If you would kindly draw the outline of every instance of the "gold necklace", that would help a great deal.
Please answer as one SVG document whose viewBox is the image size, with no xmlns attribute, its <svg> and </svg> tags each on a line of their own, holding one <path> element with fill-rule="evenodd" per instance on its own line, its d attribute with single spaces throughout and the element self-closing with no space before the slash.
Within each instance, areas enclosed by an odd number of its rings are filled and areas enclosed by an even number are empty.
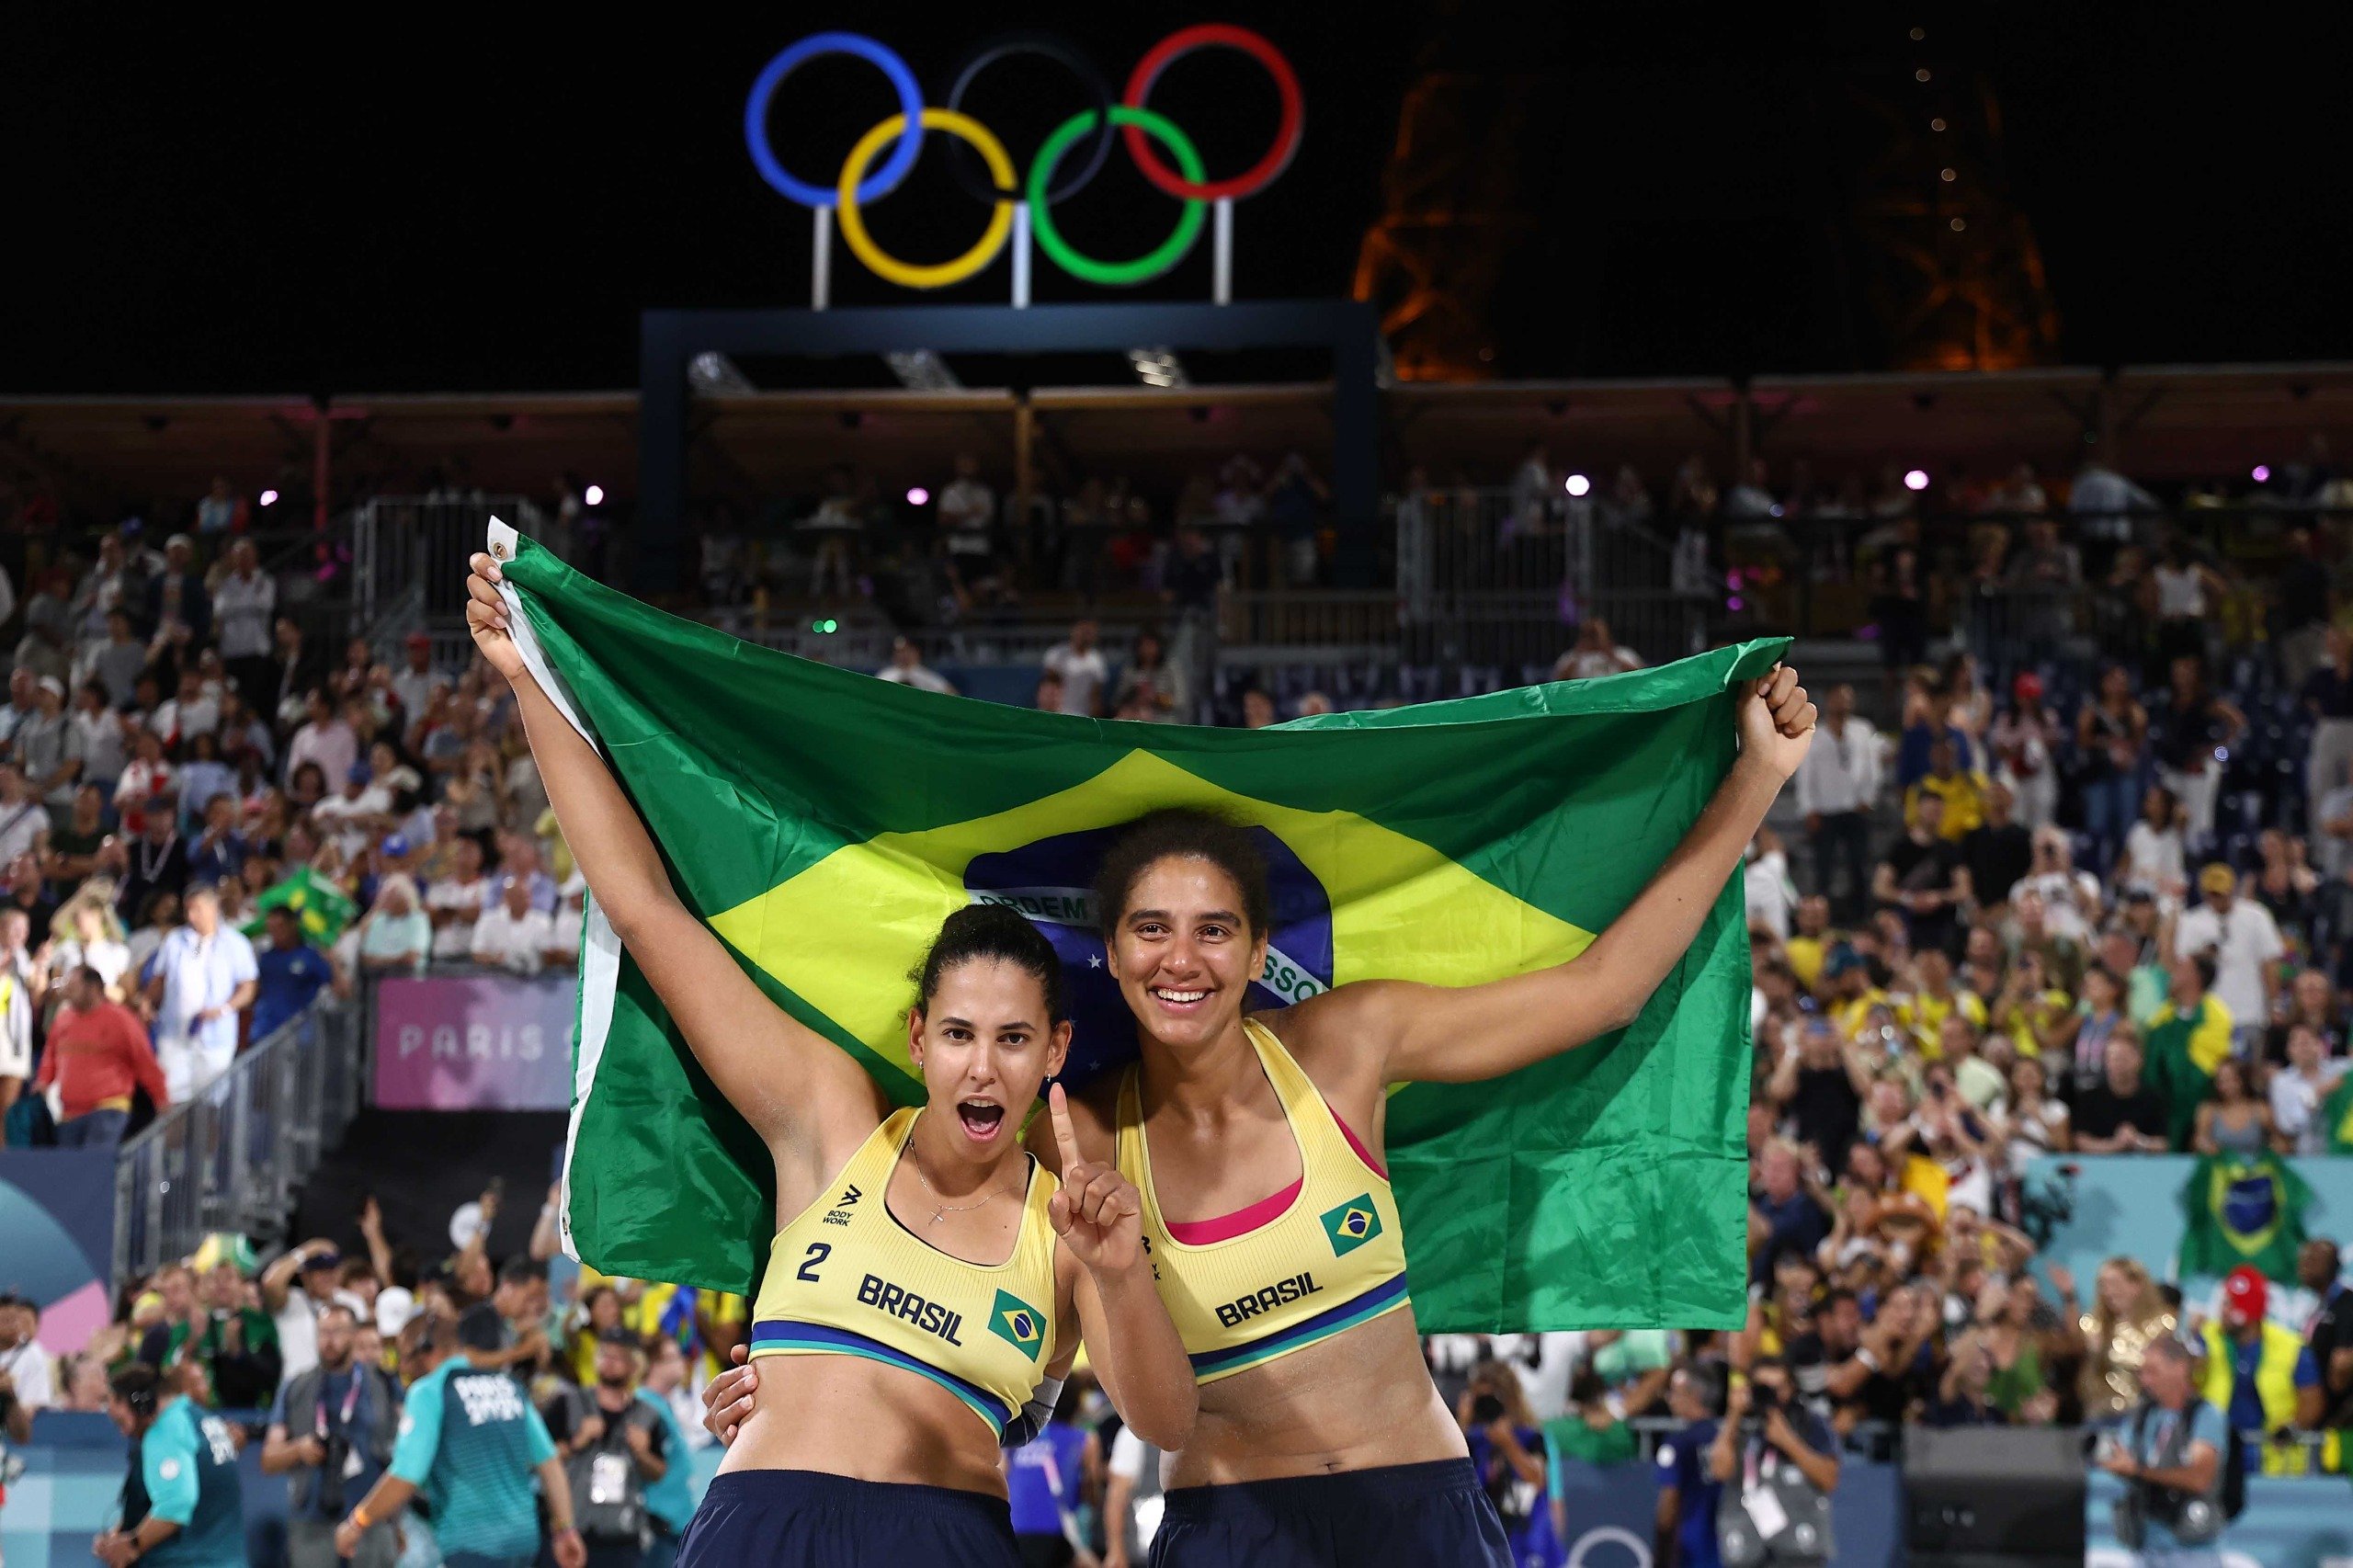
<svg viewBox="0 0 2353 1568">
<path fill-rule="evenodd" d="M 948 1214 L 966 1211 L 984 1206 L 1000 1194 L 995 1190 L 989 1190 L 974 1202 L 960 1205 L 947 1205 L 938 1188 L 930 1182 L 912 1147 L 912 1134 L 906 1161 L 935 1200 L 935 1211 L 928 1223 L 934 1225 L 943 1222 Z"/>
</svg>

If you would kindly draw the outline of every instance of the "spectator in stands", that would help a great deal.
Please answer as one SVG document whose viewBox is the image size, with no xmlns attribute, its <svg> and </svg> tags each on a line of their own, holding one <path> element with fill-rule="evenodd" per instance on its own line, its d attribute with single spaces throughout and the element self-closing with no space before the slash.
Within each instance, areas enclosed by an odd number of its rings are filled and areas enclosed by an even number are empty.
<svg viewBox="0 0 2353 1568">
<path fill-rule="evenodd" d="M 2234 704 L 2207 689 L 2203 659 L 2190 653 L 2172 659 L 2167 702 L 2153 721 L 2161 739 L 2155 748 L 2163 780 L 2182 803 L 2184 834 L 2190 848 L 2201 852 L 2211 846 L 2225 754 L 2245 730 L 2247 722 Z"/>
<path fill-rule="evenodd" d="M 2168 1148 L 2169 1116 L 2165 1097 L 2143 1080 L 2143 1057 L 2140 1043 L 2129 1027 L 2120 1026 L 2109 1038 L 2105 1052 L 2105 1072 L 2102 1083 L 2079 1094 L 2074 1114 L 2076 1150 L 2086 1153 L 2165 1153 Z"/>
<path fill-rule="evenodd" d="M 430 879 L 426 896 L 426 908 L 434 928 L 432 957 L 438 960 L 462 960 L 470 955 L 476 922 L 492 897 L 494 883 L 484 872 L 484 856 L 480 839 L 460 834 L 451 838 L 449 868 Z"/>
<path fill-rule="evenodd" d="M 2186 814 L 2177 794 L 2170 788 L 2153 785 L 2143 796 L 2141 817 L 2126 834 L 2121 861 L 2116 869 L 2115 879 L 2128 894 L 2136 892 L 2146 893 L 2167 907 L 2177 908 L 2188 891 Z"/>
<path fill-rule="evenodd" d="M 374 975 L 422 972 L 434 943 L 430 922 L 419 904 L 415 885 L 408 876 L 395 872 L 380 880 L 375 903 L 357 927 L 357 961 L 359 969 Z"/>
<path fill-rule="evenodd" d="M 2056 751 L 2059 723 L 2044 707 L 2041 677 L 2029 670 L 2018 675 L 2013 684 L 2014 705 L 1995 722 L 1987 736 L 1998 779 L 2013 795 L 2019 819 L 2030 829 L 2039 829 L 2052 822 L 2059 798 Z"/>
<path fill-rule="evenodd" d="M 52 949 L 51 972 L 60 982 L 85 963 L 97 971 L 104 984 L 104 994 L 116 1001 L 125 1001 L 136 989 L 124 982 L 131 966 L 131 953 L 119 919 L 111 905 L 113 888 L 104 878 L 93 878 L 82 883 L 51 920 Z"/>
<path fill-rule="evenodd" d="M 1996 920 L 2008 908 L 2015 892 L 2034 869 L 2033 835 L 2028 827 L 2013 819 L 2013 794 L 2006 785 L 1995 782 L 1984 788 L 1981 822 L 1959 840 L 1961 862 L 1968 873 L 1972 903 Z M 1933 775 L 1920 786 L 1924 790 L 1935 783 Z M 1948 823 L 1953 809 L 1949 797 L 1946 811 Z"/>
<path fill-rule="evenodd" d="M 954 461 L 954 476 L 940 491 L 936 507 L 953 580 L 962 591 L 971 592 L 991 577 L 994 550 L 992 533 L 996 521 L 997 501 L 994 490 L 980 477 L 978 458 L 970 452 L 958 454 Z"/>
<path fill-rule="evenodd" d="M 0 1291 L 0 1446 L 30 1442 L 30 1416 L 56 1403 L 52 1371 L 47 1353 L 37 1339 L 38 1312 L 30 1300 L 11 1290 Z"/>
<path fill-rule="evenodd" d="M 77 689 L 71 720 L 72 733 L 71 748 L 83 765 L 76 779 L 76 799 L 83 790 L 94 786 L 101 791 L 101 800 L 108 799 L 128 763 L 129 736 L 121 714 L 111 705 L 106 687 L 97 680 L 85 681 Z"/>
<path fill-rule="evenodd" d="M 447 675 L 433 668 L 431 638 L 426 632 L 416 631 L 404 640 L 404 665 L 389 676 L 389 687 L 399 705 L 404 724 L 414 725 L 426 715 L 437 692 L 449 689 L 453 684 Z"/>
<path fill-rule="evenodd" d="M 34 962 L 25 947 L 31 922 L 21 909 L 0 906 L 0 1127 L 4 1127 L 28 1080 L 33 1076 L 36 1026 L 47 987 L 47 964 Z"/>
<path fill-rule="evenodd" d="M 1917 817 L 1921 801 L 1933 796 L 1944 805 L 1938 831 L 1948 840 L 1961 841 L 1984 822 L 1987 781 L 1976 770 L 1960 766 L 1961 744 L 1950 738 L 1940 738 L 1931 744 L 1929 771 L 1906 791 L 1906 821 Z"/>
<path fill-rule="evenodd" d="M 1881 784 L 1880 737 L 1870 723 L 1854 713 L 1855 692 L 1851 684 L 1840 683 L 1829 691 L 1820 722 L 1822 733 L 1797 774 L 1797 804 L 1813 846 L 1816 891 L 1833 901 L 1838 918 L 1849 922 L 1861 919 L 1870 890 L 1870 815 L 1876 804 Z M 1841 894 L 1836 875 L 1843 868 L 1848 883 Z"/>
<path fill-rule="evenodd" d="M 881 679 L 945 695 L 955 695 L 955 687 L 923 662 L 918 647 L 904 634 L 893 637 L 890 664 L 876 674 Z"/>
<path fill-rule="evenodd" d="M 340 780 L 348 778 L 360 756 L 358 736 L 324 687 L 313 688 L 307 699 L 308 720 L 297 730 L 285 754 L 286 777 L 290 784 L 304 764 L 315 764 L 325 778 Z"/>
<path fill-rule="evenodd" d="M 1114 710 L 1123 710 L 1135 706 L 1138 718 L 1159 722 L 1182 722 L 1189 712 L 1189 691 L 1185 671 L 1168 661 L 1164 642 L 1157 629 L 1143 628 L 1135 634 L 1129 660 L 1120 673 L 1114 697 Z"/>
<path fill-rule="evenodd" d="M 547 950 L 555 942 L 551 915 L 533 906 L 529 882 L 511 876 L 502 885 L 497 902 L 485 908 L 473 926 L 470 952 L 474 961 L 527 974 L 539 972 Z"/>
<path fill-rule="evenodd" d="M 286 904 L 272 905 L 266 917 L 267 946 L 255 955 L 256 980 L 250 1023 L 252 1039 L 258 1043 L 299 1014 L 334 980 L 334 968 L 328 957 L 306 942 L 298 913 Z"/>
<path fill-rule="evenodd" d="M 289 1250 L 264 1270 L 259 1282 L 262 1305 L 273 1317 L 284 1357 L 286 1376 L 296 1377 L 319 1365 L 318 1323 L 321 1313 L 332 1304 L 341 1303 L 357 1314 L 364 1306 L 357 1298 L 345 1295 L 340 1289 L 341 1255 L 332 1242 L 314 1238 Z"/>
<path fill-rule="evenodd" d="M 1089 717 L 1101 717 L 1108 679 L 1108 665 L 1097 642 L 1097 624 L 1091 619 L 1082 619 L 1074 624 L 1067 641 L 1048 651 L 1042 663 L 1045 670 L 1061 683 L 1061 712 Z"/>
<path fill-rule="evenodd" d="M 147 998 L 155 1027 L 157 1051 L 173 1101 L 183 1100 L 227 1071 L 238 1041 L 238 1015 L 253 1003 L 258 973 L 251 944 L 239 931 L 222 926 L 219 893 L 210 886 L 194 886 L 188 892 L 184 911 L 186 923 L 164 940 L 148 968 Z"/>
<path fill-rule="evenodd" d="M 2213 991 L 2232 1020 L 2234 1046 L 2242 1054 L 2258 1051 L 2278 989 L 2278 964 L 2287 952 L 2272 914 L 2261 903 L 2237 896 L 2237 878 L 2228 865 L 2215 861 L 2200 871 L 2200 906 L 2186 911 L 2175 924 L 2174 950 L 2181 956 L 2206 954 L 2214 960 Z"/>
<path fill-rule="evenodd" d="M 2325 1403 L 2319 1370 L 2312 1350 L 2299 1332 L 2267 1317 L 2270 1285 L 2259 1269 L 2242 1264 L 2224 1278 L 2221 1322 L 2207 1322 L 2202 1330 L 2203 1398 L 2222 1411 L 2233 1427 L 2245 1434 L 2278 1435 L 2317 1426 Z M 2302 1474 L 2308 1471 L 2308 1454 L 2290 1441 L 2264 1445 L 2249 1458 L 2269 1473 Z"/>
<path fill-rule="evenodd" d="M 2274 1131 L 2281 1153 L 2313 1157 L 2328 1152 L 2330 1131 L 2319 1112 L 2346 1070 L 2345 1062 L 2327 1062 L 2321 1034 L 2310 1025 L 2298 1023 L 2288 1028 L 2285 1066 L 2272 1074 L 2268 1091 Z"/>
<path fill-rule="evenodd" d="M 71 675 L 73 651 L 70 601 L 71 576 L 61 569 L 39 574 L 37 590 L 24 608 L 24 634 L 14 650 L 15 665 L 32 671 L 39 678 L 65 682 Z"/>
<path fill-rule="evenodd" d="M 1254 730 L 1267 728 L 1277 722 L 1279 716 L 1272 698 L 1261 689 L 1253 687 L 1243 694 L 1244 728 Z"/>
<path fill-rule="evenodd" d="M 2317 1303 L 2306 1327 L 2306 1347 L 2319 1370 L 2323 1409 L 2313 1426 L 2336 1432 L 2353 1426 L 2353 1291 L 2340 1277 L 2342 1259 L 2337 1244 L 2327 1237 L 2308 1239 L 2297 1255 L 2298 1283 Z"/>
<path fill-rule="evenodd" d="M 1944 831 L 1945 798 L 1930 791 L 1917 796 L 1904 834 L 1889 847 L 1874 873 L 1872 895 L 1878 905 L 1901 912 L 1914 950 L 1936 948 L 1950 953 L 1959 945 L 1959 912 L 1970 894 L 1970 881 L 1952 836 Z"/>
<path fill-rule="evenodd" d="M 1641 668 L 1643 663 L 1631 648 L 1617 643 L 1606 620 L 1591 616 L 1581 624 L 1572 648 L 1560 656 L 1552 670 L 1553 680 L 1596 678 Z"/>
<path fill-rule="evenodd" d="M 172 1102 L 146 1031 L 133 1013 L 107 997 L 104 977 L 97 968 L 83 963 L 71 971 L 64 984 L 64 1005 L 51 1024 L 35 1088 L 45 1092 L 54 1087 L 62 1116 L 54 1134 L 61 1148 L 110 1147 L 119 1142 L 129 1123 L 133 1088 L 144 1089 L 159 1112 Z"/>
<path fill-rule="evenodd" d="M 2271 1148 L 2278 1136 L 2268 1105 L 2250 1091 L 2246 1068 L 2236 1059 L 2226 1059 L 2215 1065 L 2211 1097 L 2197 1107 L 2191 1149 L 2201 1155 L 2226 1153 L 2245 1158 Z"/>
<path fill-rule="evenodd" d="M 165 543 L 164 572 L 148 584 L 146 623 L 156 641 L 192 648 L 206 643 L 211 630 L 211 602 L 201 575 L 195 568 L 194 542 L 187 534 L 172 534 Z"/>
<path fill-rule="evenodd" d="M 0 766 L 0 865 L 7 864 L 28 853 L 45 858 L 52 826 L 51 813 L 21 767 L 12 763 Z"/>
<path fill-rule="evenodd" d="M 2169 998 L 2158 1008 L 2146 1031 L 2151 1082 L 2166 1101 L 2169 1139 L 2176 1152 L 2188 1149 L 2198 1107 L 2210 1092 L 2215 1068 L 2231 1055 L 2235 1022 L 2225 1005 L 2211 994 L 2217 970 L 2210 952 L 2177 958 L 2169 969 Z"/>
</svg>

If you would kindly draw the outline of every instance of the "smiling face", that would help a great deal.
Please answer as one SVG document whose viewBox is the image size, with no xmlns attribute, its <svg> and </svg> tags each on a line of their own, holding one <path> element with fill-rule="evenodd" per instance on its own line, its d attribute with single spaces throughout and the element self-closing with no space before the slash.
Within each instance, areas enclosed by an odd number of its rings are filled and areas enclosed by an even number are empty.
<svg viewBox="0 0 2353 1568">
<path fill-rule="evenodd" d="M 1142 1030 L 1157 1043 L 1180 1052 L 1204 1048 L 1239 1023 L 1249 984 L 1264 969 L 1267 935 L 1249 927 L 1242 890 L 1229 874 L 1206 858 L 1168 856 L 1149 863 L 1132 883 L 1108 948 L 1113 975 Z"/>
<path fill-rule="evenodd" d="M 942 971 L 930 998 L 910 1012 L 910 1053 L 927 1087 L 927 1108 L 955 1133 L 957 1153 L 979 1163 L 990 1162 L 1015 1147 L 1021 1117 L 1038 1099 L 1044 1078 L 1061 1070 L 1069 1047 L 1070 1024 L 1051 1022 L 1044 987 L 1033 973 L 1005 959 L 973 957 Z"/>
</svg>

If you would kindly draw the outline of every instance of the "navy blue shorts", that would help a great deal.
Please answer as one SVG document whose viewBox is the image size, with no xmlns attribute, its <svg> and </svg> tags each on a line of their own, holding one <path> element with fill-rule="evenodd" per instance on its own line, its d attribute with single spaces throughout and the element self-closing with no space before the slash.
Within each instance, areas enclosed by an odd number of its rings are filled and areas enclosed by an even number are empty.
<svg viewBox="0 0 2353 1568">
<path fill-rule="evenodd" d="M 1162 1521 L 1149 1549 L 1149 1568 L 1511 1568 L 1514 1561 L 1500 1520 L 1466 1459 L 1290 1478 L 1167 1491 Z"/>
<path fill-rule="evenodd" d="M 878 1483 L 799 1470 L 753 1470 L 722 1473 L 713 1479 L 681 1542 L 676 1568 L 1022 1568 L 1006 1500 L 970 1491 L 914 1484 Z"/>
</svg>

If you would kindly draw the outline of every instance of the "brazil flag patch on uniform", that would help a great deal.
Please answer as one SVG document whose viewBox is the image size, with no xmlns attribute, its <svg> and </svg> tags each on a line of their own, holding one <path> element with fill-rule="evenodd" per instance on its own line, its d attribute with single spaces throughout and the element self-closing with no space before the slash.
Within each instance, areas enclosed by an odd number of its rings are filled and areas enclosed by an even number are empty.
<svg viewBox="0 0 2353 1568">
<path fill-rule="evenodd" d="M 1382 1225 L 1370 1197 L 1368 1193 L 1336 1206 L 1321 1216 L 1321 1221 L 1336 1256 L 1343 1256 L 1381 1233 Z"/>
<path fill-rule="evenodd" d="M 989 1322 L 991 1330 L 1034 1358 L 1041 1352 L 1045 1322 L 1041 1313 L 1008 1292 L 1000 1290 L 996 1294 Z"/>
</svg>

